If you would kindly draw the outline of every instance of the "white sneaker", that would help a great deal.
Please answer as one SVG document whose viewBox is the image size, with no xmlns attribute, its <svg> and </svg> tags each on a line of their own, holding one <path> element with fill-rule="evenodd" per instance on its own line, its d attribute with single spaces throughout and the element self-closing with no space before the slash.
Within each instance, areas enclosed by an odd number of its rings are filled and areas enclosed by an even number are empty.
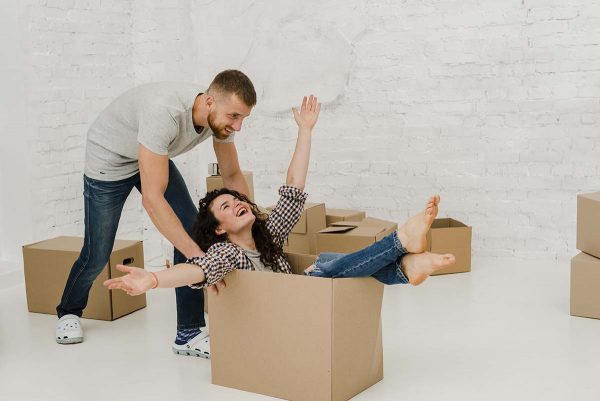
<svg viewBox="0 0 600 401">
<path fill-rule="evenodd" d="M 202 328 L 201 332 L 196 336 L 191 339 L 185 344 L 179 345 L 175 343 L 172 345 L 172 349 L 175 354 L 182 355 L 201 357 L 205 358 L 210 359 L 210 344 L 209 333 L 206 328 Z"/>
<path fill-rule="evenodd" d="M 58 321 L 56 326 L 55 333 L 56 342 L 60 344 L 70 344 L 79 343 L 83 342 L 83 332 L 79 317 L 73 314 L 69 314 L 61 317 Z"/>
</svg>

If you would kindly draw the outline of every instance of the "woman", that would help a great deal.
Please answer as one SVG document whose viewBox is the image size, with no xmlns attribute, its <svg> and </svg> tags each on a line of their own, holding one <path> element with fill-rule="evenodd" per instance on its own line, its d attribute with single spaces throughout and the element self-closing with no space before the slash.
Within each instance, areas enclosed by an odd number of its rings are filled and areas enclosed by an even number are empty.
<svg viewBox="0 0 600 401">
<path fill-rule="evenodd" d="M 223 189 L 210 192 L 200 201 L 199 210 L 194 229 L 194 239 L 206 253 L 201 257 L 192 258 L 171 268 L 157 272 L 150 272 L 136 267 L 117 265 L 118 269 L 129 274 L 105 281 L 104 285 L 111 289 L 120 289 L 131 295 L 137 295 L 158 287 L 178 287 L 186 285 L 199 289 L 210 286 L 218 293 L 217 284 L 221 287 L 225 286 L 223 279 L 227 273 L 235 269 L 265 270 L 290 274 L 291 269 L 283 254 L 282 247 L 288 235 L 300 217 L 307 194 L 303 192 L 308 167 L 312 130 L 317 121 L 320 109 L 317 99 L 311 95 L 308 99 L 304 97 L 300 111 L 292 109 L 299 130 L 295 150 L 287 172 L 286 185 L 279 189 L 280 198 L 276 206 L 268 216 L 261 213 L 256 206 L 244 196 L 234 191 Z M 424 211 L 411 218 L 395 232 L 365 249 L 349 254 L 324 253 L 305 271 L 306 275 L 321 277 L 360 277 L 371 276 L 386 284 L 408 283 L 418 285 L 434 272 L 452 265 L 456 259 L 450 254 L 441 255 L 426 252 L 426 234 L 437 214 L 440 199 L 437 195 L 430 198 Z"/>
</svg>

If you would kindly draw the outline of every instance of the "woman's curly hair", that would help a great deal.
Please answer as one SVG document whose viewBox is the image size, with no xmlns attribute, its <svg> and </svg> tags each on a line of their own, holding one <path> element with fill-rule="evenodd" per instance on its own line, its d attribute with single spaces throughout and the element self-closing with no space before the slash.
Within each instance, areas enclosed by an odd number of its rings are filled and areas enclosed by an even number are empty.
<svg viewBox="0 0 600 401">
<path fill-rule="evenodd" d="M 260 211 L 256 204 L 251 201 L 244 195 L 234 190 L 223 188 L 208 192 L 204 198 L 200 200 L 198 214 L 192 230 L 192 235 L 193 239 L 205 253 L 214 244 L 220 242 L 224 242 L 228 240 L 226 233 L 219 235 L 216 232 L 219 222 L 210 209 L 210 205 L 218 196 L 226 194 L 232 195 L 239 200 L 249 204 L 252 212 L 256 218 L 252 227 L 252 234 L 257 250 L 260 254 L 260 260 L 264 265 L 269 267 L 274 271 L 279 271 L 276 261 L 278 256 L 283 256 L 283 252 L 282 248 L 276 245 L 271 234 L 266 226 L 268 216 Z"/>
</svg>

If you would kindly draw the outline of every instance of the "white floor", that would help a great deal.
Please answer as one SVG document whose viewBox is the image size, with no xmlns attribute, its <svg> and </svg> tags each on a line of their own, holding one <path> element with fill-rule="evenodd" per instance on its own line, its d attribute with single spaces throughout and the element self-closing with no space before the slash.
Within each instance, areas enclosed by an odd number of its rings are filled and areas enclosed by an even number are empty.
<svg viewBox="0 0 600 401">
<path fill-rule="evenodd" d="M 385 379 L 358 396 L 354 400 L 458 400 L 532 400 L 583 401 L 600 399 L 600 320 L 569 317 L 569 263 L 518 262 L 494 259 L 474 259 L 472 273 L 433 277 L 419 287 L 386 287 L 383 309 Z M 271 398 L 210 384 L 210 364 L 208 360 L 173 355 L 170 350 L 175 324 L 174 295 L 169 289 L 149 293 L 148 308 L 113 322 L 83 320 L 87 340 L 83 344 L 67 346 L 56 345 L 53 336 L 55 316 L 27 313 L 23 284 L 0 290 L 0 400 L 217 400 L 262 400 Z"/>
</svg>

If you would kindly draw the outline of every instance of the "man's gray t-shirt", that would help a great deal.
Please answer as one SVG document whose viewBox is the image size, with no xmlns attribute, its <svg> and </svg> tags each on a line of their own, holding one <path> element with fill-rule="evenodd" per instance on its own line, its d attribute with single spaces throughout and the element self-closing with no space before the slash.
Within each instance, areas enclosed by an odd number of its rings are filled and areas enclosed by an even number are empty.
<svg viewBox="0 0 600 401">
<path fill-rule="evenodd" d="M 164 82 L 146 84 L 134 88 L 122 94 L 104 109 L 88 130 L 84 174 L 90 178 L 105 181 L 115 181 L 131 177 L 139 171 L 138 164 L 139 143 L 158 155 L 167 155 L 172 158 L 189 150 L 215 134 L 207 127 L 196 131 L 192 118 L 192 110 L 196 97 L 205 90 L 196 84 Z M 224 140 L 220 140 L 214 137 L 215 141 L 228 143 L 233 142 L 234 133 Z"/>
</svg>

